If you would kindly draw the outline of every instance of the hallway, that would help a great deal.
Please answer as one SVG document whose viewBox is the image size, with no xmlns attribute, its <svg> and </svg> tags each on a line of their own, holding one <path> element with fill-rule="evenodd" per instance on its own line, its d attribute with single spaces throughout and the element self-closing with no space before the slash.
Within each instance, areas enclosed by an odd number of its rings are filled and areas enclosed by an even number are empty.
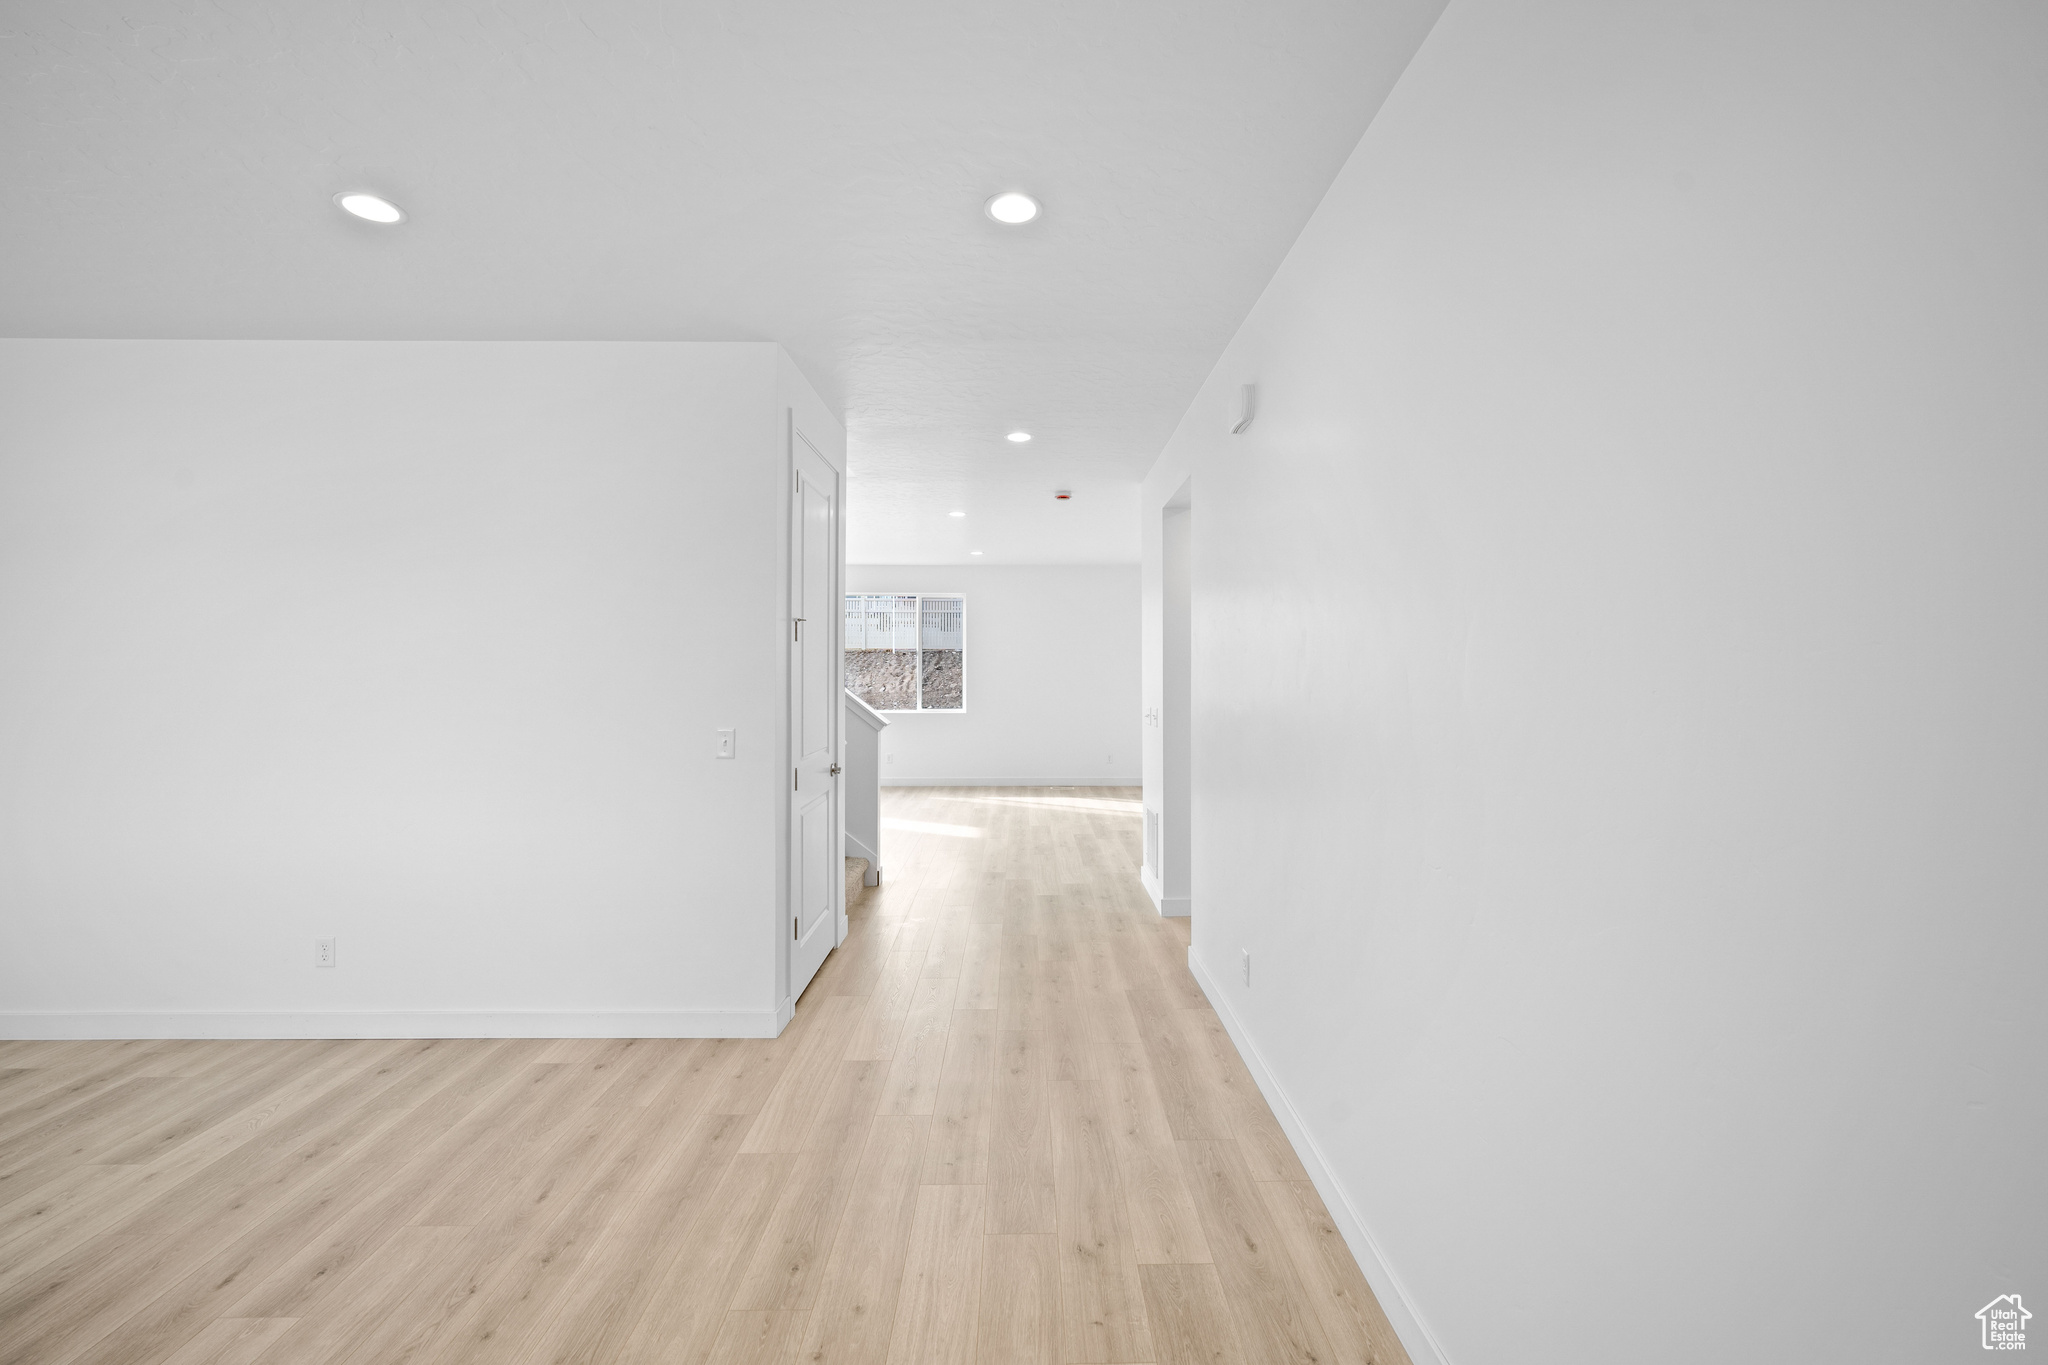
<svg viewBox="0 0 2048 1365">
<path fill-rule="evenodd" d="M 811 1010 L 841 1009 L 856 1019 L 853 1057 L 889 1057 L 880 1113 L 915 1113 L 918 1094 L 933 1096 L 917 1228 L 959 1206 L 947 1260 L 982 1261 L 978 1346 L 891 1352 L 890 1359 L 1075 1362 L 1367 1362 L 1406 1365 L 1407 1359 L 1272 1115 L 1185 965 L 1190 921 L 1159 919 L 1137 882 L 1142 811 L 1134 788 L 894 788 L 883 791 L 889 881 L 850 902 L 851 936 L 803 1002 Z M 860 1050 L 876 1034 L 895 1043 Z M 984 1236 L 971 1236 L 978 1205 Z"/>
<path fill-rule="evenodd" d="M 662 1362 L 666 1365 L 1061 1365 L 1088 1361 L 1170 1365 L 1407 1365 L 1404 1355 L 1295 1157 L 1185 967 L 1188 923 L 1157 918 L 1136 883 L 1138 801 L 1124 788 L 886 790 L 887 884 L 866 891 L 849 875 L 851 935 L 820 971 L 783 1036 L 775 1040 L 0 1042 L 0 1357 L 20 1365 L 398 1365 L 402 1362 Z"/>
</svg>

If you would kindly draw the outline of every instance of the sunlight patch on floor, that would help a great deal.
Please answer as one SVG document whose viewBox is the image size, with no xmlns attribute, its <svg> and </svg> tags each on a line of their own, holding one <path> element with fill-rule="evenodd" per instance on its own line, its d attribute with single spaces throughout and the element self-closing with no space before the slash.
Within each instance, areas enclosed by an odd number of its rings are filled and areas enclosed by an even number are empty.
<svg viewBox="0 0 2048 1365">
<path fill-rule="evenodd" d="M 978 827 L 911 820 L 884 816 L 880 822 L 884 829 L 904 832 L 933 834 L 961 838 L 984 838 L 984 830 Z"/>
<path fill-rule="evenodd" d="M 1060 808 L 1136 817 L 1142 813 L 1142 802 L 1132 799 L 1067 797 L 1063 796 L 1031 797 L 997 796 L 979 797 L 942 796 L 934 799 L 970 802 L 980 804 L 994 804 Z"/>
</svg>

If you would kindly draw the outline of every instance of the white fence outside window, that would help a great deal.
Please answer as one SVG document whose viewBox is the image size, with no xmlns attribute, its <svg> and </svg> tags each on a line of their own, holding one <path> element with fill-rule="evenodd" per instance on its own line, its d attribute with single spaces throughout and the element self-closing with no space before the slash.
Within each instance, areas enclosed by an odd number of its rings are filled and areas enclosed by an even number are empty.
<svg viewBox="0 0 2048 1365">
<path fill-rule="evenodd" d="M 964 711 L 964 597 L 956 594 L 848 594 L 846 598 L 846 688 L 878 711 Z"/>
</svg>

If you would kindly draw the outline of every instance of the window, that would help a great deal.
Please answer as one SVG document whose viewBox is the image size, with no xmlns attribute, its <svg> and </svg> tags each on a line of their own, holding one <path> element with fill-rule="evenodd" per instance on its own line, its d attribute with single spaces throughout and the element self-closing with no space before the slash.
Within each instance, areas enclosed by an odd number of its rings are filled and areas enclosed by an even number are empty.
<svg viewBox="0 0 2048 1365">
<path fill-rule="evenodd" d="M 964 597 L 957 595 L 886 594 L 849 594 L 846 598 L 845 688 L 879 711 L 964 711 Z"/>
</svg>

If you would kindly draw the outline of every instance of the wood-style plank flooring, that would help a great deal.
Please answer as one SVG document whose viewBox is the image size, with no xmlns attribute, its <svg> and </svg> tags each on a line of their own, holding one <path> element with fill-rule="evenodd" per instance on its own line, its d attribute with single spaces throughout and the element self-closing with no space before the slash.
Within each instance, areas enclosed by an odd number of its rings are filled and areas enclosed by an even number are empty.
<svg viewBox="0 0 2048 1365">
<path fill-rule="evenodd" d="M 885 792 L 887 884 L 865 892 L 851 875 L 851 935 L 821 970 L 777 1040 L 0 1042 L 0 1360 L 13 1365 L 627 1365 L 1408 1365 L 1314 1189 L 1186 968 L 1187 923 L 1159 920 L 1137 883 L 1139 808 L 1128 789 L 958 789 Z"/>
</svg>

